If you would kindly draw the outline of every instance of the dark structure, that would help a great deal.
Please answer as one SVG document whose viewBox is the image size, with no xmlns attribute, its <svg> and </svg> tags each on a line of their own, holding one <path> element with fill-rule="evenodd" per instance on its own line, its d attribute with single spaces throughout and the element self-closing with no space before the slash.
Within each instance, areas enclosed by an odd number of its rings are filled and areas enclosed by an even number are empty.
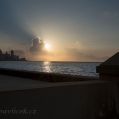
<svg viewBox="0 0 119 119">
<path fill-rule="evenodd" d="M 11 50 L 11 55 L 12 59 L 14 56 L 14 52 L 15 51 Z"/>
<path fill-rule="evenodd" d="M 97 65 L 96 72 L 99 73 L 99 78 L 103 80 L 119 80 L 119 52 L 118 52 L 104 62 L 98 66 Z"/>
<path fill-rule="evenodd" d="M 14 51 L 12 49 L 11 51 L 11 55 L 6 52 L 7 53 L 3 54 L 0 48 L 0 61 L 26 61 L 26 59 L 24 58 L 19 58 L 19 56 L 18 55 L 14 55 Z"/>
</svg>

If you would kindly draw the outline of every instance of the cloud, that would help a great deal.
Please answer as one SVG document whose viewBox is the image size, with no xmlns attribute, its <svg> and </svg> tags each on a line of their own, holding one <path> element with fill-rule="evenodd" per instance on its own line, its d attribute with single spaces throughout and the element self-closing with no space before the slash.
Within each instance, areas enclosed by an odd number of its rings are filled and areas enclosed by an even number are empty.
<svg viewBox="0 0 119 119">
<path fill-rule="evenodd" d="M 20 43 L 23 45 L 28 45 L 25 43 Z"/>
<path fill-rule="evenodd" d="M 111 17 L 113 15 L 109 12 L 104 12 L 103 14 L 104 16 Z"/>
<path fill-rule="evenodd" d="M 61 49 L 60 51 L 56 51 L 48 52 L 44 49 L 45 44 L 44 43 L 39 37 L 35 37 L 37 38 L 33 38 L 32 41 L 32 46 L 30 47 L 30 51 L 32 54 L 36 54 L 34 55 L 30 55 L 30 59 L 34 60 L 49 61 L 74 61 L 89 62 L 97 62 L 104 61 L 110 57 L 97 57 L 97 56 L 92 54 L 88 54 L 82 53 L 81 48 L 82 47 L 80 43 L 79 42 L 75 42 L 70 44 L 67 44 L 65 49 Z"/>
<path fill-rule="evenodd" d="M 42 54 L 43 55 L 47 53 L 47 51 L 45 49 L 45 43 L 40 39 L 42 38 L 37 37 L 32 39 L 32 43 L 30 48 L 30 52 L 35 55 L 41 55 Z"/>
<path fill-rule="evenodd" d="M 95 61 L 104 61 L 109 58 L 108 56 L 102 57 L 98 57 L 94 55 L 91 54 L 87 55 L 86 55 L 81 52 L 76 48 L 66 48 L 65 50 L 65 54 L 66 54 L 68 61 L 70 59 L 72 61 L 92 61 L 90 62 Z"/>
<path fill-rule="evenodd" d="M 84 57 L 90 60 L 100 61 L 105 60 L 109 58 L 108 56 L 102 57 L 98 57 L 94 55 L 90 55 L 92 54 L 86 56 Z"/>
<path fill-rule="evenodd" d="M 67 48 L 69 48 L 76 49 L 74 48 L 79 49 L 81 48 L 81 43 L 78 41 L 72 43 L 68 44 L 67 43 Z"/>
<path fill-rule="evenodd" d="M 83 56 L 83 55 L 78 49 L 74 48 L 66 48 L 65 51 L 66 55 L 68 56 L 72 59 L 80 60 Z"/>
<path fill-rule="evenodd" d="M 105 12 L 102 14 L 106 17 L 114 17 L 112 18 L 118 17 L 118 13 L 117 12 L 113 13 L 109 12 Z"/>
<path fill-rule="evenodd" d="M 15 55 L 19 55 L 21 57 L 25 57 L 25 54 L 23 50 L 14 50 L 14 53 Z"/>
</svg>

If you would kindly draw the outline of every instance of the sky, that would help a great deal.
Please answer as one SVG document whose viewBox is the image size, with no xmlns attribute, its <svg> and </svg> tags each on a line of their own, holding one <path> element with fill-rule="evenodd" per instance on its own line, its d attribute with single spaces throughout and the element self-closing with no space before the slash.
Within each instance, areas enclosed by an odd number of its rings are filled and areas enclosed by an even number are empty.
<svg viewBox="0 0 119 119">
<path fill-rule="evenodd" d="M 28 60 L 43 61 L 71 61 L 92 62 L 102 62 L 104 61 L 119 51 L 119 9 L 118 4 L 119 6 L 119 0 L 0 0 L 0 48 L 4 53 L 7 51 L 14 50 L 20 57 L 24 57 Z"/>
</svg>

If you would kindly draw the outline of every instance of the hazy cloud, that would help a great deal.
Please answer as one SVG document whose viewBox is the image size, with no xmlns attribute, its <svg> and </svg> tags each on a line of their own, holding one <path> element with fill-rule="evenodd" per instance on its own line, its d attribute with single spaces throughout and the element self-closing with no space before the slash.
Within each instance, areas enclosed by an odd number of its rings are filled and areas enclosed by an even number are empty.
<svg viewBox="0 0 119 119">
<path fill-rule="evenodd" d="M 76 48 L 67 48 L 66 47 L 65 52 L 69 59 L 73 60 L 74 61 L 104 61 L 109 58 L 108 56 L 104 57 L 98 57 L 94 55 L 90 54 L 91 55 L 86 55 L 81 52 Z"/>
<path fill-rule="evenodd" d="M 81 47 L 81 43 L 78 41 L 74 42 L 69 44 L 67 44 L 67 48 L 76 49 L 80 49 Z"/>
<path fill-rule="evenodd" d="M 65 50 L 67 55 L 71 57 L 73 59 L 77 59 L 78 60 L 79 58 L 79 61 L 82 56 L 83 58 L 83 54 L 75 48 L 66 48 Z"/>
<path fill-rule="evenodd" d="M 105 12 L 102 14 L 106 17 L 118 17 L 118 13 L 114 12 L 116 13 L 106 12 Z"/>
<path fill-rule="evenodd" d="M 45 49 L 45 43 L 38 37 L 32 39 L 32 43 L 30 48 L 30 52 L 35 55 L 38 55 L 42 54 L 42 55 L 47 53 Z"/>
<path fill-rule="evenodd" d="M 103 15 L 106 16 L 111 17 L 113 15 L 109 12 L 104 12 Z"/>
<path fill-rule="evenodd" d="M 28 45 L 25 43 L 20 43 L 23 45 Z"/>
<path fill-rule="evenodd" d="M 14 50 L 14 53 L 15 55 L 19 55 L 21 57 L 25 57 L 25 54 L 23 50 Z"/>
<path fill-rule="evenodd" d="M 102 57 L 98 57 L 94 55 L 91 55 L 91 54 L 84 57 L 90 60 L 93 60 L 98 61 L 105 60 L 109 58 L 108 56 Z"/>
</svg>

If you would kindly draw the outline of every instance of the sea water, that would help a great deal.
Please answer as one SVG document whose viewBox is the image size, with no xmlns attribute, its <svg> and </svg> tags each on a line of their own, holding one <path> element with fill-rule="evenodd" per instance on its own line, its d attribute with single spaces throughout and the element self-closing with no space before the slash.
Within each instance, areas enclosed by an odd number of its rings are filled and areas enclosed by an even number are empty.
<svg viewBox="0 0 119 119">
<path fill-rule="evenodd" d="M 0 68 L 8 68 L 22 70 L 36 71 L 41 72 L 57 73 L 64 74 L 69 74 L 74 75 L 89 76 L 98 77 L 99 75 L 100 74 L 96 73 L 96 66 L 98 66 L 102 63 L 100 62 L 49 62 L 33 61 L 0 61 Z"/>
</svg>

